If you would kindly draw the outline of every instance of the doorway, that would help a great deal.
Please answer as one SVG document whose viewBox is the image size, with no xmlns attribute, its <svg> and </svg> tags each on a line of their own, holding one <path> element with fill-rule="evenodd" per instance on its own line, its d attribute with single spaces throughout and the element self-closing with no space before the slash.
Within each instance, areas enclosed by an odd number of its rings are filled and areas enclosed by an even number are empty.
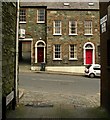
<svg viewBox="0 0 110 120">
<path fill-rule="evenodd" d="M 85 43 L 83 48 L 84 50 L 84 65 L 93 64 L 95 63 L 95 48 L 93 43 L 89 42 Z"/>
<path fill-rule="evenodd" d="M 19 44 L 19 62 L 23 63 L 27 63 L 30 64 L 31 62 L 31 41 L 20 41 Z"/>
<path fill-rule="evenodd" d="M 45 62 L 45 49 L 46 45 L 44 41 L 42 40 L 38 40 L 35 45 L 35 63 L 38 63 Z"/>
<path fill-rule="evenodd" d="M 38 47 L 37 49 L 37 53 L 38 63 L 40 63 L 44 61 L 44 47 Z"/>
<path fill-rule="evenodd" d="M 92 51 L 94 50 L 90 49 L 87 49 L 86 52 L 86 64 L 92 64 L 92 59 L 93 55 L 92 57 Z"/>
</svg>

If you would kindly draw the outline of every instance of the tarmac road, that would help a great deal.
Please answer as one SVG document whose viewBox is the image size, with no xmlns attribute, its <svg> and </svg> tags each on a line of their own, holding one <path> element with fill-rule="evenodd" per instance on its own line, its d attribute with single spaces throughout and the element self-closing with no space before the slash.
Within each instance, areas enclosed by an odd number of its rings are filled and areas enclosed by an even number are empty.
<svg viewBox="0 0 110 120">
<path fill-rule="evenodd" d="M 80 76 L 63 75 L 53 74 L 38 73 L 32 72 L 20 72 L 20 77 L 19 75 L 20 83 L 19 87 L 22 91 L 23 89 L 24 94 L 20 100 L 17 109 L 14 111 L 9 111 L 7 114 L 7 118 L 57 118 L 104 118 L 108 117 L 106 111 L 101 108 L 100 107 L 100 80 L 99 78 L 95 78 L 93 79 Z"/>
<path fill-rule="evenodd" d="M 65 75 L 49 74 L 34 73 L 30 72 L 29 73 L 27 72 L 23 72 L 25 73 L 20 73 L 19 80 L 20 78 L 20 88 L 26 89 L 29 90 L 42 92 L 53 93 L 57 93 L 74 94 L 83 94 L 87 95 L 91 94 L 92 95 L 99 94 L 100 92 L 100 78 L 89 78 L 82 76 L 77 76 Z"/>
</svg>

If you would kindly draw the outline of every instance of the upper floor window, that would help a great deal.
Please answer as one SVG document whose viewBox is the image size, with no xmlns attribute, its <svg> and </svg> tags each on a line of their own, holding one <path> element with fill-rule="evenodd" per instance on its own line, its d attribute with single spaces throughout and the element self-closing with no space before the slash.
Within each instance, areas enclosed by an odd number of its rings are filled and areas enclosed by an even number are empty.
<svg viewBox="0 0 110 120">
<path fill-rule="evenodd" d="M 69 35 L 77 35 L 77 21 L 69 21 Z"/>
<path fill-rule="evenodd" d="M 37 23 L 45 23 L 45 9 L 38 9 L 37 12 Z"/>
<path fill-rule="evenodd" d="M 59 44 L 57 44 L 53 46 L 53 59 L 56 60 L 61 60 L 61 45 Z"/>
<path fill-rule="evenodd" d="M 85 35 L 92 35 L 92 21 L 88 21 L 90 20 L 84 22 Z"/>
<path fill-rule="evenodd" d="M 19 18 L 20 16 L 19 20 L 20 18 L 20 23 L 26 23 L 26 9 L 20 9 L 20 13 Z"/>
<path fill-rule="evenodd" d="M 56 35 L 61 35 L 61 21 L 59 20 L 55 20 L 53 23 L 53 34 Z"/>
<path fill-rule="evenodd" d="M 77 46 L 75 44 L 71 44 L 70 46 L 69 44 L 69 60 L 77 60 Z"/>
</svg>

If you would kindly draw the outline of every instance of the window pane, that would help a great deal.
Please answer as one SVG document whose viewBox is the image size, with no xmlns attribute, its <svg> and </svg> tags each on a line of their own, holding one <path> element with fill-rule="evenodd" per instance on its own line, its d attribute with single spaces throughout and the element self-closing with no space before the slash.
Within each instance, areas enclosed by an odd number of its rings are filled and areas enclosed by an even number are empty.
<svg viewBox="0 0 110 120">
<path fill-rule="evenodd" d="M 39 9 L 38 12 L 38 21 L 40 22 L 44 22 L 45 20 L 45 10 L 43 9 Z"/>
<path fill-rule="evenodd" d="M 57 20 L 55 21 L 54 22 L 54 33 L 57 34 L 61 34 L 61 21 Z"/>
<path fill-rule="evenodd" d="M 92 21 L 85 21 L 84 25 L 85 29 L 85 34 L 92 34 Z"/>
<path fill-rule="evenodd" d="M 70 49 L 69 53 L 70 51 L 69 55 L 70 53 L 70 58 L 77 58 L 77 54 L 76 45 L 70 45 Z"/>
<path fill-rule="evenodd" d="M 70 21 L 69 24 L 69 33 L 72 34 L 77 34 L 77 22 L 75 21 Z"/>
<path fill-rule="evenodd" d="M 25 23 L 26 19 L 26 10 L 24 9 L 20 9 L 20 21 L 24 21 Z"/>
<path fill-rule="evenodd" d="M 54 58 L 61 58 L 61 45 L 58 44 L 54 46 Z"/>
</svg>

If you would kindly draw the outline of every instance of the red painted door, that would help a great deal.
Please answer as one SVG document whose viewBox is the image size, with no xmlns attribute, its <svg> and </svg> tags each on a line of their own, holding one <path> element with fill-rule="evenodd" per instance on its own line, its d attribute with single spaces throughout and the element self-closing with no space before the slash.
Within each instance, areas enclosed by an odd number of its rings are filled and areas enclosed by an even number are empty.
<svg viewBox="0 0 110 120">
<path fill-rule="evenodd" d="M 44 48 L 42 47 L 38 47 L 37 54 L 38 62 L 41 63 L 39 62 L 44 62 Z"/>
<path fill-rule="evenodd" d="M 94 50 L 90 49 L 87 49 L 86 52 L 86 64 L 92 64 L 92 51 Z"/>
</svg>

